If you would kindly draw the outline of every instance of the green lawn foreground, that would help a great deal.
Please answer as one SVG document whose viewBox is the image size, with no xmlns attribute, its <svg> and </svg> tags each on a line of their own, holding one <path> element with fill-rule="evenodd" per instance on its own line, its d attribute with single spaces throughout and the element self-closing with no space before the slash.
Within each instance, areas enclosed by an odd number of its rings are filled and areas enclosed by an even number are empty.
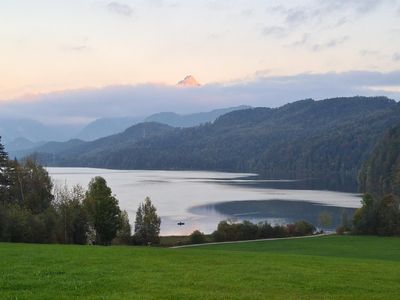
<svg viewBox="0 0 400 300">
<path fill-rule="evenodd" d="M 54 299 L 73 298 L 96 299 L 308 299 L 400 299 L 400 238 L 359 237 L 351 236 L 328 236 L 315 238 L 220 245 L 178 249 L 117 246 L 110 247 L 57 245 L 0 244 L 0 299 Z"/>
</svg>

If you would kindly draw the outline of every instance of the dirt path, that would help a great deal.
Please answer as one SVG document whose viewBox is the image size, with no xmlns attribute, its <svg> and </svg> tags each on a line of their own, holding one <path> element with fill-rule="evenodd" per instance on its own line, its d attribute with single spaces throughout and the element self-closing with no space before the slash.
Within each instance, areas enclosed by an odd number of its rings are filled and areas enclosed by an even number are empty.
<svg viewBox="0 0 400 300">
<path fill-rule="evenodd" d="M 272 238 L 262 239 L 250 240 L 236 241 L 216 242 L 207 243 L 199 244 L 194 244 L 178 246 L 170 247 L 171 249 L 186 248 L 193 247 L 197 247 L 213 245 L 227 244 L 244 243 L 254 242 L 269 241 L 283 240 L 298 239 L 312 238 L 326 236 L 336 234 L 333 232 L 329 232 L 331 233 L 326 233 L 314 235 L 306 236 L 295 237 L 277 238 Z"/>
</svg>

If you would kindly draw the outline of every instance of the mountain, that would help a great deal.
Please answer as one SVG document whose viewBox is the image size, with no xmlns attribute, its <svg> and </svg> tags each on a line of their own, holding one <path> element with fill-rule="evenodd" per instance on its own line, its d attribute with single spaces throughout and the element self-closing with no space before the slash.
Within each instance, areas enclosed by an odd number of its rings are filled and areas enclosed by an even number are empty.
<svg viewBox="0 0 400 300">
<path fill-rule="evenodd" d="M 90 141 L 107 136 L 124 131 L 124 130 L 133 125 L 143 121 L 143 118 L 129 117 L 122 117 L 120 118 L 103 118 L 97 119 L 86 126 L 77 134 L 76 138 L 87 141 Z"/>
<path fill-rule="evenodd" d="M 251 106 L 246 106 L 242 105 L 242 106 L 233 107 L 229 108 L 218 109 L 207 112 L 203 112 L 184 115 L 180 115 L 172 112 L 163 112 L 151 115 L 144 120 L 147 122 L 156 122 L 168 125 L 174 127 L 191 127 L 206 123 L 215 121 L 218 117 L 225 114 L 233 111 L 247 109 Z"/>
<path fill-rule="evenodd" d="M 124 133 L 108 137 L 55 153 L 48 153 L 45 146 L 38 150 L 39 156 L 46 165 L 62 166 L 99 167 L 121 169 L 171 169 L 220 170 L 244 172 L 255 172 L 271 178 L 327 178 L 332 181 L 351 179 L 356 180 L 359 169 L 368 158 L 374 146 L 388 128 L 400 122 L 400 104 L 384 97 L 353 97 L 349 98 L 338 98 L 316 101 L 310 99 L 299 101 L 276 108 L 255 108 L 230 112 L 218 118 L 215 122 L 191 128 L 176 128 L 154 123 L 139 124 L 127 129 Z"/>
<path fill-rule="evenodd" d="M 26 146 L 30 147 L 29 142 L 34 143 L 51 140 L 64 141 L 74 136 L 81 126 L 75 125 L 61 125 L 57 126 L 51 125 L 45 125 L 37 121 L 28 119 L 0 119 L 0 135 L 7 149 L 11 147 L 15 149 L 17 143 L 20 150 L 23 143 Z"/>
<path fill-rule="evenodd" d="M 197 82 L 197 81 L 192 75 L 188 75 L 182 80 L 177 83 L 178 86 L 187 87 L 196 87 L 202 85 Z"/>
<path fill-rule="evenodd" d="M 72 158 L 85 160 L 86 158 L 90 159 L 92 164 L 102 164 L 102 162 L 97 160 L 97 157 L 101 159 L 110 151 L 119 151 L 120 149 L 124 149 L 144 139 L 153 138 L 170 133 L 175 130 L 175 129 L 167 125 L 155 123 L 148 122 L 135 125 L 120 133 L 88 142 L 76 139 L 65 142 L 64 143 L 54 142 L 47 143 L 35 149 L 34 154 L 39 160 L 46 162 L 47 165 L 68 165 L 71 157 Z M 114 160 L 120 160 L 124 158 L 114 158 L 106 163 L 110 165 L 115 163 Z M 76 166 L 73 161 L 70 166 Z"/>
<path fill-rule="evenodd" d="M 399 125 L 389 129 L 381 140 L 377 144 L 369 160 L 364 165 L 360 173 L 360 187 L 362 191 L 370 193 L 379 198 L 380 198 L 387 194 L 393 194 L 400 198 L 400 122 Z"/>
<path fill-rule="evenodd" d="M 30 140 L 23 137 L 19 137 L 7 143 L 7 151 L 9 152 L 22 150 L 27 149 L 35 148 L 41 145 L 41 142 L 33 142 Z"/>
<path fill-rule="evenodd" d="M 156 122 L 175 127 L 190 127 L 213 121 L 222 115 L 232 111 L 250 108 L 243 105 L 235 107 L 218 109 L 207 112 L 203 112 L 184 115 L 177 114 L 173 112 L 163 112 L 152 115 L 146 118 L 133 117 L 111 118 L 100 118 L 90 123 L 82 129 L 76 137 L 76 138 L 87 141 L 92 141 L 103 137 L 122 132 L 129 127 L 142 122 Z"/>
</svg>

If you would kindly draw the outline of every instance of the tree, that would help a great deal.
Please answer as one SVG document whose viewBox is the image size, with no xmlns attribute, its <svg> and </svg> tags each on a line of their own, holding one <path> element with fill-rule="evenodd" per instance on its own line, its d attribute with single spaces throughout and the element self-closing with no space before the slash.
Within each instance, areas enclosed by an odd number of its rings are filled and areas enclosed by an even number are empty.
<svg viewBox="0 0 400 300">
<path fill-rule="evenodd" d="M 399 235 L 400 233 L 400 202 L 392 195 L 386 195 L 379 203 L 377 209 L 377 226 L 376 231 L 378 235 L 388 235 L 386 236 Z"/>
<path fill-rule="evenodd" d="M 90 223 L 95 231 L 97 244 L 106 245 L 110 245 L 112 240 L 116 237 L 118 231 L 121 227 L 121 212 L 118 204 L 118 200 L 112 195 L 112 191 L 107 185 L 106 180 L 99 176 L 94 178 L 90 181 L 84 202 L 85 207 L 88 213 Z"/>
<path fill-rule="evenodd" d="M 8 155 L 4 148 L 4 147 L 1 143 L 1 136 L 0 138 L 0 200 L 3 204 L 6 202 L 11 182 L 9 176 L 9 162 Z"/>
<path fill-rule="evenodd" d="M 136 243 L 144 245 L 149 244 L 159 244 L 159 237 L 161 221 L 160 217 L 157 215 L 157 211 L 155 207 L 152 203 L 149 197 L 146 197 L 144 202 L 139 205 L 136 215 L 135 226 L 135 232 L 134 237 Z"/>
<path fill-rule="evenodd" d="M 131 244 L 131 226 L 129 222 L 129 219 L 128 214 L 124 209 L 121 214 L 121 226 L 117 233 L 117 235 L 113 243 L 118 244 L 125 244 L 123 245 Z"/>
<path fill-rule="evenodd" d="M 52 193 L 53 185 L 50 176 L 46 170 L 32 158 L 27 158 L 22 164 L 17 161 L 13 161 L 11 164 L 10 177 L 11 183 L 9 194 L 10 201 L 29 210 L 34 214 L 42 213 L 51 206 L 54 199 Z"/>
<path fill-rule="evenodd" d="M 59 220 L 59 240 L 64 243 L 85 244 L 87 240 L 88 224 L 88 217 L 83 202 L 85 198 L 85 193 L 83 189 L 79 184 L 69 189 L 66 185 L 55 188 L 55 200 L 58 213 L 60 217 Z"/>
<path fill-rule="evenodd" d="M 311 224 L 306 221 L 302 220 L 301 221 L 297 221 L 294 225 L 295 225 L 295 230 L 294 235 L 296 236 L 300 236 L 311 235 L 315 232 L 316 228 Z"/>
<path fill-rule="evenodd" d="M 373 197 L 369 194 L 365 194 L 361 202 L 362 203 L 362 207 L 356 210 L 353 220 L 354 229 L 356 233 L 363 234 L 376 234 L 377 219 L 376 210 L 376 202 Z"/>
<path fill-rule="evenodd" d="M 361 208 L 356 211 L 353 221 L 355 233 L 362 234 L 392 235 L 396 235 L 400 234 L 400 200 L 393 195 L 387 195 L 381 199 L 377 199 L 368 194 L 365 194 L 363 199 Z"/>
<path fill-rule="evenodd" d="M 204 233 L 203 233 L 198 230 L 196 230 L 192 232 L 190 236 L 190 243 L 193 244 L 201 244 L 206 242 Z"/>
</svg>

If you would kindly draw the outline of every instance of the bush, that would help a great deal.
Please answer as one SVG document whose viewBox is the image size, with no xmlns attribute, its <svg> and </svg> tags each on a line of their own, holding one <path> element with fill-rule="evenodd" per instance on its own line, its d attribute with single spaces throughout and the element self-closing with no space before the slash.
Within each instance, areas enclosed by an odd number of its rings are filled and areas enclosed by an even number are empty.
<svg viewBox="0 0 400 300">
<path fill-rule="evenodd" d="M 205 236 L 204 233 L 200 232 L 199 230 L 195 230 L 190 236 L 190 240 L 189 238 L 191 244 L 201 244 L 206 242 Z"/>
<path fill-rule="evenodd" d="M 213 232 L 212 236 L 214 241 L 219 241 L 217 242 L 225 241 L 248 240 L 267 238 L 279 238 L 291 236 L 299 236 L 310 235 L 314 233 L 316 229 L 313 225 L 305 221 L 299 221 L 293 224 L 271 226 L 269 223 L 265 222 L 254 224 L 248 221 L 243 221 L 243 223 L 236 223 L 225 221 L 221 221 L 218 225 L 217 230 Z"/>
<path fill-rule="evenodd" d="M 336 228 L 336 234 L 339 235 L 343 235 L 346 231 L 346 230 L 344 226 L 340 226 Z"/>
<path fill-rule="evenodd" d="M 274 231 L 272 226 L 267 222 L 263 222 L 258 224 L 258 229 L 257 238 L 263 239 L 264 238 L 271 238 L 273 235 L 273 231 Z"/>
<path fill-rule="evenodd" d="M 295 226 L 295 230 L 294 234 L 295 236 L 299 236 L 312 235 L 315 231 L 316 230 L 315 226 L 311 224 L 306 221 L 302 220 L 303 221 L 299 221 L 294 224 Z"/>
</svg>

